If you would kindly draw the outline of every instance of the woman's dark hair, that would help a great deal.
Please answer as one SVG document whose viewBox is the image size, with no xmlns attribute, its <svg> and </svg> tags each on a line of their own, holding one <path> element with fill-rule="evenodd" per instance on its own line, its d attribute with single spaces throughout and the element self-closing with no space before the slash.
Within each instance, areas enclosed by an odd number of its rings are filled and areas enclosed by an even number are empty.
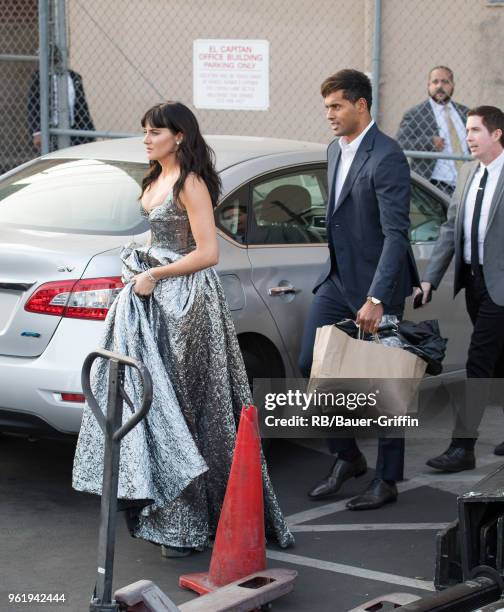
<svg viewBox="0 0 504 612">
<path fill-rule="evenodd" d="M 481 116 L 483 124 L 487 129 L 490 133 L 500 129 L 502 133 L 500 139 L 500 143 L 504 148 L 504 113 L 498 107 L 483 105 L 469 110 L 467 116 Z"/>
<path fill-rule="evenodd" d="M 342 90 L 343 94 L 343 98 L 353 103 L 362 98 L 366 100 L 368 111 L 370 111 L 372 103 L 372 86 L 370 80 L 367 75 L 359 71 L 352 69 L 343 69 L 325 79 L 321 85 L 321 94 L 324 98 L 336 91 Z"/>
<path fill-rule="evenodd" d="M 176 157 L 180 167 L 180 175 L 174 185 L 173 192 L 174 201 L 177 202 L 189 174 L 193 173 L 203 180 L 207 187 L 214 207 L 217 205 L 221 190 L 221 180 L 215 168 L 215 156 L 213 151 L 207 144 L 201 134 L 196 117 L 188 107 L 179 102 L 168 101 L 154 106 L 147 111 L 141 120 L 141 125 L 145 128 L 147 124 L 156 128 L 167 128 L 175 134 L 182 133 L 184 137 L 176 151 Z M 151 183 L 159 177 L 162 169 L 159 161 L 151 160 L 148 172 L 142 181 L 142 196 Z"/>
</svg>

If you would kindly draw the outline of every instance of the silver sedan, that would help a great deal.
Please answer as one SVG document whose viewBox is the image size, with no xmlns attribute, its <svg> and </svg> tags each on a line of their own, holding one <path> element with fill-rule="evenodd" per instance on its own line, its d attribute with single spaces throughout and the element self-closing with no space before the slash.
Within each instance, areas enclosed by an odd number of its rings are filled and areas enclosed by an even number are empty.
<svg viewBox="0 0 504 612">
<path fill-rule="evenodd" d="M 104 317 L 121 287 L 119 251 L 127 241 L 146 241 L 149 231 L 140 213 L 140 183 L 147 166 L 140 137 L 82 145 L 52 153 L 11 171 L 0 179 L 0 430 L 73 434 L 79 430 L 83 404 L 80 373 L 84 357 L 98 346 Z M 223 184 L 223 196 L 215 214 L 219 233 L 220 261 L 217 268 L 231 309 L 249 377 L 298 377 L 297 361 L 303 324 L 312 296 L 311 289 L 328 254 L 325 227 L 327 194 L 326 145 L 277 139 L 224 136 L 208 136 Z M 458 374 L 463 370 L 470 328 L 462 299 L 452 300 L 453 271 L 451 267 L 432 304 L 416 313 L 409 303 L 405 316 L 410 319 L 438 318 L 444 335 L 449 338 L 444 377 Z M 410 237 L 420 271 L 425 267 L 446 214 L 447 198 L 420 177 L 413 175 Z"/>
</svg>

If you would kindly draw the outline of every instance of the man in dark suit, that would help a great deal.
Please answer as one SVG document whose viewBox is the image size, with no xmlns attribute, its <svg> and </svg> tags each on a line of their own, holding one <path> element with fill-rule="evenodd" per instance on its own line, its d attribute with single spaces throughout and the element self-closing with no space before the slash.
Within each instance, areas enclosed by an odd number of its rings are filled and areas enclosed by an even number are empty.
<svg viewBox="0 0 504 612">
<path fill-rule="evenodd" d="M 504 378 L 504 113 L 496 107 L 480 106 L 468 112 L 467 125 L 467 142 L 475 161 L 464 164 L 459 174 L 456 190 L 453 194 L 446 221 L 442 228 L 430 262 L 422 282 L 423 300 L 424 305 L 431 290 L 437 288 L 453 256 L 455 256 L 454 296 L 464 287 L 468 313 L 474 326 L 466 365 L 467 379 Z M 427 461 L 427 465 L 442 471 L 453 472 L 475 468 L 474 448 L 482 415 L 487 399 L 485 392 L 489 384 L 467 384 L 466 393 L 459 408 L 450 447 L 442 454 Z"/>
<path fill-rule="evenodd" d="M 69 124 L 71 129 L 95 131 L 94 124 L 90 114 L 81 75 L 72 70 L 67 70 L 67 77 Z M 40 122 L 40 82 L 39 71 L 37 70 L 33 73 L 29 86 L 27 108 L 28 123 L 34 146 L 39 150 L 41 145 Z M 50 81 L 51 98 L 50 103 L 50 123 L 52 127 L 58 127 L 60 123 L 59 119 L 58 96 L 57 90 L 60 80 L 57 74 L 51 74 Z M 52 61 L 55 71 L 61 70 L 61 55 L 58 47 L 52 46 Z M 70 145 L 94 142 L 95 138 L 78 136 L 70 136 Z M 57 138 L 51 138 L 51 150 L 57 149 Z"/>
<path fill-rule="evenodd" d="M 397 140 L 404 150 L 439 152 L 457 155 L 469 154 L 465 140 L 465 124 L 468 108 L 452 100 L 454 89 L 454 78 L 453 71 L 445 66 L 436 66 L 430 71 L 428 79 L 428 92 L 429 98 L 407 111 L 402 118 L 397 135 Z M 456 186 L 457 172 L 461 164 L 453 160 L 439 159 L 412 159 L 412 169 L 442 190 L 450 195 Z"/>
<path fill-rule="evenodd" d="M 372 99 L 370 82 L 366 74 L 347 68 L 324 80 L 321 90 L 331 128 L 338 138 L 328 146 L 328 174 L 329 196 L 327 211 L 327 227 L 329 255 L 325 268 L 314 289 L 315 296 L 305 326 L 299 363 L 303 375 L 309 377 L 316 329 L 346 318 L 355 318 L 364 332 L 375 332 L 384 314 L 402 315 L 405 298 L 420 284 L 409 241 L 410 173 L 406 158 L 396 142 L 378 130 L 370 115 Z M 404 439 L 382 438 L 379 443 L 376 477 L 364 494 L 349 501 L 347 507 L 352 510 L 376 508 L 397 499 L 396 481 L 403 478 Z M 336 493 L 347 479 L 363 474 L 367 469 L 366 461 L 353 438 L 329 439 L 330 450 L 338 455 L 328 475 L 309 492 L 309 498 L 316 500 Z"/>
</svg>

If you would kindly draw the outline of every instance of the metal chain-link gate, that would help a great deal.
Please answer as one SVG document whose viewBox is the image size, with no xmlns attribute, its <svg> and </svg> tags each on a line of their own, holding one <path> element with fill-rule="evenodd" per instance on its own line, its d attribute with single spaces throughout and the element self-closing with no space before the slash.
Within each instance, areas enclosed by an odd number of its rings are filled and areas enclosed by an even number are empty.
<svg viewBox="0 0 504 612">
<path fill-rule="evenodd" d="M 325 77 L 346 66 L 365 71 L 374 78 L 374 112 L 382 130 L 399 139 L 406 151 L 416 151 L 414 167 L 427 178 L 438 159 L 418 160 L 418 156 L 453 158 L 468 153 L 464 146 L 452 146 L 450 140 L 458 132 L 463 139 L 464 108 L 483 103 L 504 106 L 500 59 L 504 54 L 504 3 L 487 0 L 321 0 L 268 0 L 207 2 L 203 0 L 123 0 L 116 2 L 87 0 L 0 0 L 0 109 L 4 125 L 0 133 L 0 167 L 4 171 L 45 151 L 98 138 L 140 133 L 140 118 L 151 105 L 166 99 L 178 99 L 194 109 L 205 133 L 249 135 L 327 142 L 331 139 L 319 88 Z M 195 40 L 266 41 L 269 50 L 268 103 L 264 110 L 218 110 L 195 104 Z M 453 108 L 452 125 L 435 122 L 427 91 L 429 72 L 435 66 L 447 66 L 453 73 L 453 100 L 461 105 Z M 416 108 L 413 119 L 399 132 L 404 114 Z"/>
</svg>

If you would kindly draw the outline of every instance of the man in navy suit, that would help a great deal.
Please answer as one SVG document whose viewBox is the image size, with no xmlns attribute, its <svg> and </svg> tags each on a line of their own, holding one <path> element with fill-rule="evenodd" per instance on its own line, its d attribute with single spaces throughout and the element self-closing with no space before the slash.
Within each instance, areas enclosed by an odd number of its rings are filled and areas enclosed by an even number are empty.
<svg viewBox="0 0 504 612">
<path fill-rule="evenodd" d="M 356 70 L 344 69 L 322 82 L 321 90 L 331 127 L 337 138 L 328 146 L 328 174 L 329 196 L 327 210 L 327 228 L 329 255 L 325 268 L 314 289 L 315 296 L 305 326 L 299 364 L 304 377 L 310 375 L 316 328 L 347 318 L 355 319 L 365 333 L 376 331 L 384 314 L 402 316 L 405 300 L 420 283 L 409 241 L 410 173 L 407 161 L 398 144 L 379 130 L 370 115 L 372 99 L 371 83 L 366 75 Z M 347 507 L 352 510 L 378 508 L 397 499 L 396 481 L 403 478 L 404 438 L 380 438 L 375 478 L 364 493 L 348 502 Z M 335 494 L 346 480 L 364 474 L 367 469 L 366 461 L 353 438 L 329 439 L 330 450 L 337 455 L 329 474 L 308 493 L 311 499 L 317 500 Z"/>
</svg>

